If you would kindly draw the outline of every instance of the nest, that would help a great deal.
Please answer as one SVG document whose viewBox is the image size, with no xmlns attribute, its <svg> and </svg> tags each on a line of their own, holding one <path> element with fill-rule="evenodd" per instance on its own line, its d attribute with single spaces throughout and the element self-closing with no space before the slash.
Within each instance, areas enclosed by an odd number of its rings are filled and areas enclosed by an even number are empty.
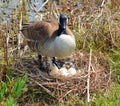
<svg viewBox="0 0 120 106">
<path fill-rule="evenodd" d="M 58 100 L 63 100 L 66 96 L 70 94 L 75 95 L 82 96 L 86 95 L 87 91 L 87 87 L 89 87 L 89 92 L 92 93 L 96 93 L 96 91 L 103 90 L 103 91 L 110 87 L 110 81 L 111 83 L 110 76 L 110 72 L 108 67 L 107 66 L 103 66 L 99 60 L 96 57 L 92 56 L 90 69 L 90 73 L 88 73 L 89 59 L 89 55 L 86 53 L 77 52 L 75 53 L 63 61 L 67 62 L 66 63 L 67 66 L 69 62 L 70 63 L 74 64 L 76 70 L 80 70 L 77 74 L 69 77 L 52 77 L 47 73 L 49 70 L 43 71 L 40 70 L 39 67 L 38 61 L 32 57 L 30 57 L 22 58 L 16 61 L 13 65 L 14 74 L 15 74 L 18 76 L 22 75 L 26 73 L 28 74 L 28 82 L 29 86 L 36 87 L 36 89 L 42 89 L 47 93 Z M 87 86 L 88 80 L 88 76 L 89 78 L 89 86 Z M 44 60 L 46 61 L 45 58 Z"/>
</svg>

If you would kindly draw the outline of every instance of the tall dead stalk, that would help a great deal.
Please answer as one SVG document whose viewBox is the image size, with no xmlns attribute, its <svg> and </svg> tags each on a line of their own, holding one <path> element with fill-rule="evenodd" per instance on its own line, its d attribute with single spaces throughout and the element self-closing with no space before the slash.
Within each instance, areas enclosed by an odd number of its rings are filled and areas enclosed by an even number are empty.
<svg viewBox="0 0 120 106">
<path fill-rule="evenodd" d="M 87 84 L 87 101 L 89 105 L 90 102 L 90 74 L 91 62 L 92 53 L 92 49 L 90 48 L 89 63 L 88 69 L 88 73 Z"/>
<path fill-rule="evenodd" d="M 2 36 L 2 41 L 3 49 L 3 53 L 4 65 L 4 70 L 6 70 L 8 66 L 8 47 L 7 40 L 7 36 L 5 32 L 6 31 L 3 31 Z"/>
</svg>

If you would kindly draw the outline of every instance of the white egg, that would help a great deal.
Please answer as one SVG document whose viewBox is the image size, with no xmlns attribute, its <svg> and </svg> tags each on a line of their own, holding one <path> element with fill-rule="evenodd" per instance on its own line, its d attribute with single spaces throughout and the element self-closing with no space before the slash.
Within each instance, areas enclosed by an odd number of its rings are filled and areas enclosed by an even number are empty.
<svg viewBox="0 0 120 106">
<path fill-rule="evenodd" d="M 57 76 L 58 74 L 58 68 L 55 64 L 51 64 L 50 66 L 50 70 L 51 70 L 49 74 L 52 76 Z"/>
<path fill-rule="evenodd" d="M 68 72 L 67 69 L 63 67 L 64 68 L 59 69 L 59 75 L 66 76 L 68 76 Z"/>
<path fill-rule="evenodd" d="M 72 67 L 69 69 L 68 70 L 69 75 L 75 75 L 77 73 L 75 68 Z"/>
</svg>

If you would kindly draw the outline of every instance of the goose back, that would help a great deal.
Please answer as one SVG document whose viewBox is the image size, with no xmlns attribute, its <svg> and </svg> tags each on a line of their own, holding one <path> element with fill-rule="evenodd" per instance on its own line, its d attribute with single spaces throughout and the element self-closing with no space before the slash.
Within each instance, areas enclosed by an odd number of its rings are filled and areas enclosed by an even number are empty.
<svg viewBox="0 0 120 106">
<path fill-rule="evenodd" d="M 50 39 L 50 38 L 55 36 L 55 34 L 57 34 L 58 25 L 57 22 L 53 22 L 55 23 L 48 21 L 49 22 L 44 21 L 46 22 L 40 21 L 36 21 L 38 22 L 34 22 L 28 23 L 23 25 L 22 32 L 25 37 L 30 40 L 35 41 L 37 40 L 38 41 L 42 44 L 48 39 Z"/>
</svg>

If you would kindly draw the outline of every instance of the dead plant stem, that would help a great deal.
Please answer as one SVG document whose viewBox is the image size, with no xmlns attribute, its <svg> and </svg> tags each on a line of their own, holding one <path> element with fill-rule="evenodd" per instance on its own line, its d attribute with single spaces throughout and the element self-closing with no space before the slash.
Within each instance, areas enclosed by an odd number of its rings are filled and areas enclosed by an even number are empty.
<svg viewBox="0 0 120 106">
<path fill-rule="evenodd" d="M 92 53 L 92 49 L 90 47 L 90 52 L 89 61 L 88 72 L 87 85 L 87 101 L 89 104 L 90 100 L 90 74 L 91 62 Z"/>
</svg>

